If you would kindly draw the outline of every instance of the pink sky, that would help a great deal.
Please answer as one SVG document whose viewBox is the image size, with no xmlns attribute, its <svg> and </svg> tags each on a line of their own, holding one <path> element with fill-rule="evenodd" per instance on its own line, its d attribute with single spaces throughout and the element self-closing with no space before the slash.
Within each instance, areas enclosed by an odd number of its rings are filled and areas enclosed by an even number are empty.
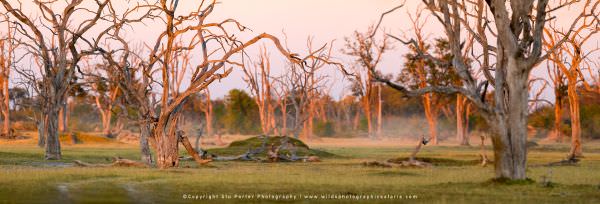
<svg viewBox="0 0 600 204">
<path fill-rule="evenodd" d="M 292 51 L 301 53 L 305 51 L 305 45 L 307 37 L 311 36 L 315 37 L 314 42 L 319 46 L 334 40 L 334 58 L 349 65 L 353 60 L 339 51 L 344 45 L 344 37 L 350 36 L 354 30 L 364 31 L 371 25 L 377 22 L 382 13 L 402 3 L 402 1 L 394 0 L 222 0 L 213 13 L 211 19 L 218 21 L 228 18 L 234 18 L 254 31 L 236 35 L 243 40 L 263 32 L 270 33 L 283 39 L 282 31 L 285 30 L 288 36 L 289 47 Z M 408 1 L 405 7 L 386 17 L 382 26 L 387 31 L 399 36 L 404 32 L 410 33 L 407 12 L 414 13 L 420 5 L 420 1 Z M 406 46 L 392 41 L 395 48 L 384 56 L 379 68 L 385 73 L 396 73 L 401 70 L 402 62 L 402 56 L 406 51 Z M 221 97 L 233 88 L 247 88 L 241 77 L 242 73 L 238 70 L 227 78 L 210 86 L 214 96 Z M 154 42 L 158 34 L 157 30 L 164 30 L 162 23 L 134 26 L 135 33 L 127 33 L 128 37 L 133 41 L 139 41 Z M 328 68 L 323 74 L 330 76 L 329 83 L 335 83 L 331 93 L 336 98 L 348 93 L 344 88 L 347 84 L 336 68 Z M 440 25 L 434 18 L 429 18 L 425 31 L 432 34 L 429 39 L 443 35 Z M 276 51 L 271 51 L 272 66 L 274 74 L 279 74 L 284 67 L 283 59 Z M 181 0 L 178 12 L 185 13 L 191 9 L 195 9 L 199 1 Z M 559 13 L 559 21 L 568 22 L 575 17 L 573 10 L 578 10 L 572 7 L 571 10 L 565 10 Z M 35 14 L 37 8 L 31 6 L 30 1 L 24 1 L 25 13 Z M 544 76 L 545 68 L 534 71 L 536 75 Z M 250 56 L 256 56 L 256 49 L 249 51 Z M 547 88 L 547 96 L 551 96 L 551 90 Z M 598 36 L 594 42 L 598 44 Z M 85 2 L 89 4 L 93 2 Z"/>
</svg>

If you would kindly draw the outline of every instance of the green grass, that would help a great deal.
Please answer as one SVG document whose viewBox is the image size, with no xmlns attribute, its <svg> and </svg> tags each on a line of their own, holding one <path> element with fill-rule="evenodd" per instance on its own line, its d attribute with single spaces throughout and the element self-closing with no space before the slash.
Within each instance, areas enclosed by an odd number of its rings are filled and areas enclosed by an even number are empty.
<svg viewBox="0 0 600 204">
<path fill-rule="evenodd" d="M 180 168 L 167 170 L 132 168 L 88 168 L 68 166 L 74 159 L 92 163 L 108 163 L 108 158 L 116 156 L 132 159 L 140 157 L 136 146 L 111 147 L 68 145 L 63 147 L 64 160 L 58 161 L 43 161 L 43 150 L 32 145 L 4 145 L 0 146 L 0 203 L 34 203 L 47 202 L 106 203 L 110 202 L 143 203 L 183 203 L 198 202 L 202 200 L 186 200 L 181 197 L 185 194 L 195 195 L 214 194 L 282 194 L 305 195 L 337 194 L 348 195 L 416 195 L 418 199 L 404 199 L 399 201 L 422 203 L 453 203 L 457 202 L 490 203 L 600 203 L 600 155 L 592 145 L 579 166 L 544 167 L 537 165 L 563 159 L 565 143 L 544 149 L 542 144 L 529 152 L 529 167 L 526 174 L 534 181 L 515 184 L 503 184 L 491 181 L 494 167 L 480 167 L 472 162 L 477 159 L 478 148 L 448 146 L 424 147 L 419 156 L 434 163 L 434 167 L 425 169 L 409 168 L 405 169 L 369 167 L 362 166 L 361 162 L 374 160 L 383 161 L 392 158 L 406 157 L 413 151 L 411 147 L 392 148 L 324 147 L 320 149 L 339 156 L 327 158 L 318 163 L 214 162 L 208 167 L 198 167 L 191 161 L 183 161 Z M 243 200 L 211 200 L 215 203 L 232 202 L 266 202 L 274 200 L 249 199 Z M 545 187 L 539 182 L 551 172 L 552 187 Z M 396 203 L 400 200 L 369 200 L 384 203 Z M 340 200 L 317 200 L 321 202 L 336 203 Z M 311 200 L 297 200 L 296 202 L 307 203 Z M 488 149 L 488 156 L 493 156 Z"/>
</svg>

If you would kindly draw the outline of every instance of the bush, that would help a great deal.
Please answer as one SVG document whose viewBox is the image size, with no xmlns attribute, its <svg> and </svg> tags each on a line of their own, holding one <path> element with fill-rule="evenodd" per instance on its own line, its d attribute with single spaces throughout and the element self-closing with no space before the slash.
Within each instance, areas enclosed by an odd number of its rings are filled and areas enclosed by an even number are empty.
<svg viewBox="0 0 600 204">
<path fill-rule="evenodd" d="M 319 136 L 324 137 L 330 137 L 335 135 L 335 131 L 333 122 L 327 121 L 328 122 L 317 121 L 313 129 L 313 133 Z"/>
</svg>

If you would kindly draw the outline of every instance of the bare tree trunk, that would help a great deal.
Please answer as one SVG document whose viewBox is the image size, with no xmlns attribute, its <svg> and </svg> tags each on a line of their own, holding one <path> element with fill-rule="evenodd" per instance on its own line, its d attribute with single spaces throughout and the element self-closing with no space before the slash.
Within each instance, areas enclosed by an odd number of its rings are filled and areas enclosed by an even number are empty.
<svg viewBox="0 0 600 204">
<path fill-rule="evenodd" d="M 150 121 L 146 120 L 142 120 L 144 121 L 140 121 L 140 143 L 141 157 L 141 161 L 150 164 L 153 162 L 152 159 L 151 150 L 150 152 L 149 138 L 151 135 L 151 127 Z"/>
<path fill-rule="evenodd" d="M 367 126 L 368 136 L 369 138 L 373 138 L 372 132 L 373 134 L 372 125 L 372 121 L 371 106 L 369 94 L 366 95 L 368 96 L 363 96 L 363 106 L 365 115 L 367 122 Z M 368 91 L 371 88 L 367 88 Z"/>
<path fill-rule="evenodd" d="M 494 134 L 492 138 L 494 146 L 494 157 L 496 176 L 498 178 L 506 178 L 514 180 L 526 179 L 526 160 L 527 150 L 526 146 L 527 132 L 528 88 L 528 73 L 520 71 L 528 68 L 519 67 L 519 64 L 526 64 L 514 58 L 508 58 L 506 83 L 510 91 L 508 94 L 508 100 L 506 104 L 500 103 L 496 107 L 501 107 L 505 106 L 509 107 L 504 114 L 500 114 L 496 115 L 497 121 L 487 121 L 491 124 L 496 124 Z M 496 94 L 504 95 L 504 92 L 496 92 Z"/>
<path fill-rule="evenodd" d="M 308 117 L 306 121 L 305 122 L 305 139 L 309 140 L 312 139 L 313 135 L 315 114 L 315 99 L 313 94 L 311 94 L 309 95 L 310 101 L 308 105 Z"/>
<path fill-rule="evenodd" d="M 571 79 L 571 77 L 568 81 L 568 95 L 570 108 L 571 128 L 571 149 L 568 157 L 578 157 L 582 156 L 581 137 L 580 109 L 579 101 L 579 97 L 577 93 L 577 79 Z"/>
<path fill-rule="evenodd" d="M 206 129 L 206 137 L 208 137 L 212 136 L 213 132 L 213 110 L 210 93 L 209 89 L 206 89 L 206 102 L 205 111 Z"/>
<path fill-rule="evenodd" d="M 178 139 L 174 133 L 170 134 L 164 131 L 160 131 L 156 130 L 161 134 L 166 134 L 164 135 L 155 135 L 156 143 L 156 163 L 158 168 L 165 169 L 173 167 L 177 167 L 179 163 L 178 143 Z M 170 127 L 171 129 L 176 127 Z M 161 128 L 160 126 L 156 128 Z"/>
<path fill-rule="evenodd" d="M 71 101 L 67 99 L 67 101 L 64 108 L 65 108 L 64 123 L 64 128 L 63 126 L 64 131 L 69 131 L 69 123 L 70 115 L 72 107 L 72 105 Z"/>
<path fill-rule="evenodd" d="M 464 122 L 465 120 L 463 133 L 464 137 L 464 143 L 468 145 L 470 144 L 469 123 L 469 118 L 471 111 L 471 104 L 467 104 L 466 107 L 466 111 L 464 120 Z"/>
<path fill-rule="evenodd" d="M 468 116 L 466 108 L 466 98 L 460 94 L 457 94 L 456 105 L 456 120 L 457 128 L 456 126 L 457 141 L 459 141 L 461 145 L 469 145 L 469 139 L 467 133 L 467 126 L 468 122 L 467 120 Z"/>
<path fill-rule="evenodd" d="M 423 104 L 424 106 L 426 119 L 428 123 L 430 135 L 431 143 L 435 145 L 438 144 L 437 131 L 437 114 L 434 112 L 438 112 L 434 110 L 433 109 L 431 101 L 431 94 L 427 94 L 423 95 Z"/>
<path fill-rule="evenodd" d="M 45 157 L 46 160 L 61 160 L 61 148 L 59 139 L 58 124 L 58 113 L 59 108 L 49 103 L 46 108 L 47 114 L 45 118 L 44 125 L 44 133 L 46 141 L 45 148 L 46 146 Z"/>
<path fill-rule="evenodd" d="M 38 147 L 43 148 L 44 148 L 46 143 L 45 130 L 46 132 L 45 123 L 46 119 L 42 118 L 37 121 L 36 122 L 37 127 L 38 131 Z"/>
<path fill-rule="evenodd" d="M 9 138 L 13 137 L 13 135 L 11 135 L 10 120 L 10 108 L 9 85 L 9 79 L 7 75 L 6 77 L 3 81 L 3 91 L 2 89 L 4 99 L 2 108 L 3 108 L 2 112 L 3 116 L 3 134 Z"/>
<path fill-rule="evenodd" d="M 282 99 L 282 103 L 280 107 L 281 107 L 282 121 L 281 135 L 287 136 L 288 133 L 287 128 L 287 99 Z"/>
<path fill-rule="evenodd" d="M 68 104 L 64 103 L 60 105 L 62 106 L 61 107 L 59 113 L 58 124 L 59 132 L 66 132 L 67 130 L 67 113 L 68 115 L 67 105 Z"/>
<path fill-rule="evenodd" d="M 554 125 L 554 135 L 552 139 L 557 142 L 563 142 L 563 137 L 561 129 L 562 121 L 562 97 L 558 95 L 556 95 L 556 97 L 554 109 L 554 120 L 555 118 Z"/>
<path fill-rule="evenodd" d="M 58 124 L 59 132 L 64 132 L 63 127 L 64 127 L 63 125 L 64 121 L 63 123 L 63 117 L 62 117 L 64 113 L 63 114 L 63 110 L 62 107 L 59 111 Z"/>
<path fill-rule="evenodd" d="M 382 97 L 381 92 L 382 87 L 381 83 L 378 83 L 378 96 L 377 115 L 377 136 L 378 138 L 381 137 L 382 131 L 382 122 L 383 124 L 382 117 Z"/>
<path fill-rule="evenodd" d="M 60 127 L 64 133 L 65 132 L 68 131 L 68 115 L 69 113 L 67 101 L 62 104 L 62 111 L 61 119 L 63 122 L 61 127 Z"/>
<path fill-rule="evenodd" d="M 356 130 L 354 131 L 358 130 L 358 129 L 360 122 L 360 111 L 361 110 L 357 109 L 355 115 L 354 114 L 353 125 L 353 130 Z"/>
</svg>

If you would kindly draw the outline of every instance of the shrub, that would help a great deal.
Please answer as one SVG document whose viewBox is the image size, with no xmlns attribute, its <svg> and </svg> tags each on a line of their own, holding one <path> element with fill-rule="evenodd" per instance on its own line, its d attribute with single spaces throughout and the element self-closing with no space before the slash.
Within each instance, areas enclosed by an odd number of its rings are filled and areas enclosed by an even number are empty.
<svg viewBox="0 0 600 204">
<path fill-rule="evenodd" d="M 335 131 L 333 122 L 328 121 L 326 122 L 321 121 L 317 121 L 313 129 L 313 133 L 319 136 L 326 137 L 330 137 L 335 135 Z"/>
</svg>

